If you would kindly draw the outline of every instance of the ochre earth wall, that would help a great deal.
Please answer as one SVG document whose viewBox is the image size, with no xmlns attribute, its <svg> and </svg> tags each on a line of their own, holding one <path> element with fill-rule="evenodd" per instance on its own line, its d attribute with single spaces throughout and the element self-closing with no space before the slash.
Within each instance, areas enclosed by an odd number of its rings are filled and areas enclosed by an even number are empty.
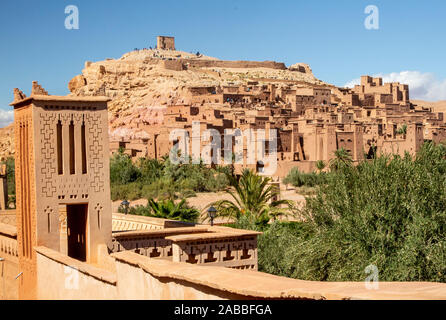
<svg viewBox="0 0 446 320">
<path fill-rule="evenodd" d="M 37 299 L 148 299 L 161 300 L 165 299 L 192 300 L 223 299 L 332 299 L 336 300 L 353 299 L 446 299 L 446 284 L 423 282 L 380 282 L 377 290 L 368 290 L 364 282 L 325 282 L 297 280 L 249 270 L 236 270 L 222 267 L 202 266 L 173 262 L 162 259 L 150 258 L 131 252 L 121 252 L 111 255 L 115 260 L 116 272 L 107 271 L 70 258 L 55 251 L 44 247 L 35 248 L 37 254 L 38 278 Z M 79 270 L 77 278 L 74 270 Z"/>
<path fill-rule="evenodd" d="M 16 237 L 17 235 L 16 228 L 10 225 L 7 225 L 0 223 L 0 258 L 4 259 L 0 261 L 0 300 L 9 300 L 18 299 L 18 280 L 15 279 L 19 273 L 17 243 Z"/>
<path fill-rule="evenodd" d="M 271 61 L 235 61 L 213 60 L 200 60 L 182 59 L 183 63 L 187 64 L 191 67 L 204 68 L 216 67 L 225 68 L 267 68 L 283 70 L 287 69 L 284 63 L 277 62 Z"/>
<path fill-rule="evenodd" d="M 106 300 L 118 298 L 118 293 L 116 285 L 116 275 L 106 270 L 99 269 L 47 248 L 39 247 L 37 250 L 37 263 L 38 267 L 37 272 L 37 298 L 40 300 L 47 299 L 52 300 L 56 299 L 65 300 Z"/>
</svg>

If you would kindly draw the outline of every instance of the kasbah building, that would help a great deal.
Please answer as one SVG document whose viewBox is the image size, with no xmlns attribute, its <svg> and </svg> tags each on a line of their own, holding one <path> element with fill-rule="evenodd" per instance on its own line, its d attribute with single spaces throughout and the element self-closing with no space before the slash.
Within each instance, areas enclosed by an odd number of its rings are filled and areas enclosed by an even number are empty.
<svg viewBox="0 0 446 320">
<path fill-rule="evenodd" d="M 110 98 L 103 96 L 78 97 L 49 95 L 37 82 L 33 82 L 31 93 L 28 97 L 19 89 L 14 89 L 14 116 L 17 210 L 0 211 L 0 299 L 181 299 L 195 300 L 218 299 L 446 299 L 446 284 L 422 282 L 379 282 L 379 290 L 369 290 L 363 282 L 328 282 L 306 281 L 275 276 L 257 271 L 257 232 L 226 227 L 193 224 L 148 217 L 124 215 L 112 212 L 110 196 L 109 158 L 112 148 L 122 144 L 133 155 L 161 156 L 167 144 L 161 127 L 187 127 L 193 119 L 218 130 L 234 127 L 259 128 L 271 127 L 280 129 L 278 148 L 280 171 L 302 163 L 310 170 L 316 160 L 329 160 L 334 150 L 344 147 L 356 161 L 368 156 L 370 149 L 377 152 L 415 153 L 424 140 L 441 141 L 444 134 L 443 116 L 409 104 L 409 86 L 395 83 L 385 84 L 378 78 L 362 77 L 361 84 L 352 89 L 261 86 L 253 83 L 238 87 L 189 88 L 196 104 L 168 107 L 164 126 L 160 126 L 156 139 L 140 142 L 139 149 L 134 148 L 137 142 L 109 142 L 107 111 Z M 173 39 L 159 39 L 158 46 L 174 49 Z M 408 131 L 401 135 L 396 132 L 404 123 Z M 5 171 L 1 169 L 0 178 L 4 190 Z"/>
</svg>

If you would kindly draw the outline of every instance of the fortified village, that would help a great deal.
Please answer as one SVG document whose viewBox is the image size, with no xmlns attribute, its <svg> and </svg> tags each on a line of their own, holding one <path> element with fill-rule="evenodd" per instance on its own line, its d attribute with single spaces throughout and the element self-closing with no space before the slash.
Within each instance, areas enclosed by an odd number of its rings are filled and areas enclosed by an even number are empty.
<svg viewBox="0 0 446 320">
<path fill-rule="evenodd" d="M 361 84 L 350 90 L 322 84 L 311 75 L 308 67 L 302 65 L 292 70 L 302 80 L 273 81 L 280 83 L 260 84 L 271 80 L 249 80 L 245 85 L 219 86 L 214 85 L 183 88 L 190 96 L 176 98 L 186 100 L 181 104 L 176 103 L 159 110 L 164 116 L 149 124 L 145 114 L 131 108 L 126 116 L 137 115 L 146 120 L 128 124 L 131 130 L 123 132 L 133 139 L 110 141 L 109 136 L 116 135 L 118 107 L 129 101 L 128 90 L 112 94 L 105 81 L 90 94 L 61 96 L 50 95 L 37 82 L 33 82 L 30 96 L 14 88 L 14 144 L 16 188 L 16 210 L 0 211 L 0 299 L 324 299 L 446 299 L 446 284 L 423 282 L 380 282 L 378 290 L 368 290 L 363 282 L 323 282 L 298 280 L 257 272 L 257 232 L 226 227 L 195 224 L 156 218 L 112 213 L 110 195 L 110 152 L 121 146 L 134 157 L 143 156 L 160 157 L 171 145 L 166 137 L 169 128 L 189 128 L 191 121 L 196 120 L 219 131 L 229 128 L 279 128 L 279 161 L 282 165 L 280 172 L 285 172 L 287 166 L 329 159 L 333 150 L 344 146 L 357 161 L 373 152 L 415 152 L 423 140 L 441 140 L 444 133 L 443 116 L 410 104 L 408 85 L 383 84 L 380 78 L 363 77 Z M 180 75 L 190 68 L 260 68 L 259 74 L 277 76 L 270 69 L 283 71 L 284 65 L 271 62 L 230 62 L 202 58 L 198 59 L 170 59 L 154 58 L 146 61 Z M 160 37 L 157 50 L 146 50 L 152 55 L 178 55 L 172 38 Z M 72 91 L 87 92 L 98 84 L 78 76 L 70 84 Z M 6 172 L 2 168 L 0 175 L 2 191 L 6 189 Z M 303 77 L 314 84 L 301 87 Z M 99 74 L 107 75 L 107 68 L 98 67 Z M 405 124 L 407 130 L 398 130 Z"/>
<path fill-rule="evenodd" d="M 397 83 L 383 83 L 381 78 L 362 76 L 359 84 L 352 88 L 340 88 L 323 82 L 315 78 L 309 66 L 303 63 L 297 63 L 287 68 L 285 64 L 271 61 L 226 61 L 202 55 L 176 51 L 175 38 L 158 36 L 156 49 L 136 49 L 117 60 L 111 59 L 96 63 L 86 62 L 83 73 L 73 78 L 68 85 L 72 96 L 106 96 L 110 98 L 109 117 L 110 153 L 122 149 L 135 160 L 141 157 L 160 158 L 168 154 L 175 143 L 169 136 L 173 129 L 185 129 L 191 134 L 193 121 L 200 123 L 200 132 L 211 129 L 217 130 L 223 137 L 225 129 L 265 129 L 277 129 L 277 169 L 274 175 L 283 178 L 293 166 L 305 172 L 312 171 L 317 160 L 329 161 L 334 155 L 334 151 L 344 147 L 355 161 L 371 157 L 375 154 L 394 153 L 402 155 L 406 152 L 414 154 L 425 140 L 437 142 L 444 140 L 446 135 L 443 113 L 411 102 L 408 85 Z M 0 159 L 14 154 L 13 135 L 11 127 L 0 129 Z M 259 165 L 247 163 L 244 149 L 243 164 L 235 165 L 238 172 L 247 166 L 255 169 Z M 225 150 L 221 148 L 222 157 Z"/>
<path fill-rule="evenodd" d="M 279 177 L 284 177 L 292 167 L 298 167 L 304 171 L 312 171 L 317 160 L 329 161 L 334 155 L 334 151 L 343 148 L 349 153 L 354 161 L 370 158 L 380 153 L 414 154 L 425 140 L 437 142 L 444 140 L 446 135 L 443 113 L 435 113 L 429 108 L 418 107 L 410 102 L 408 85 L 397 83 L 383 83 L 382 79 L 362 75 L 360 84 L 351 89 L 338 88 L 331 85 L 311 84 L 304 84 L 300 81 L 271 79 L 249 79 L 241 84 L 226 84 L 195 86 L 188 86 L 181 98 L 188 103 L 168 104 L 161 112 L 161 119 L 158 124 L 139 122 L 126 123 L 126 128 L 146 133 L 140 138 L 119 137 L 112 139 L 110 150 L 114 153 L 121 148 L 133 158 L 143 157 L 160 158 L 169 153 L 175 142 L 169 140 L 169 135 L 176 127 L 191 131 L 193 121 L 199 122 L 201 133 L 205 130 L 216 129 L 223 136 L 225 129 L 277 129 L 277 153 L 278 169 L 275 174 Z M 179 73 L 198 68 L 256 68 L 280 70 L 287 70 L 284 64 L 272 62 L 255 62 L 208 60 L 197 60 L 176 58 L 158 60 L 162 68 Z M 165 50 L 175 50 L 174 39 L 169 37 L 158 37 L 158 48 Z M 310 68 L 302 63 L 287 69 L 294 73 L 312 74 Z M 256 168 L 256 164 L 247 163 L 246 148 L 243 155 L 243 165 L 236 166 L 238 172 L 247 167 Z"/>
</svg>

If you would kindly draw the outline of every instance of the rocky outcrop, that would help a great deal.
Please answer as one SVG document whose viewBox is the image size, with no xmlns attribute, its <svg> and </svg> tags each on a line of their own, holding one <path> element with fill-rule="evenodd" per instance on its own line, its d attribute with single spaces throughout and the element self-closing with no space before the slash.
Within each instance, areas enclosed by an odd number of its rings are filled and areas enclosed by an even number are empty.
<svg viewBox="0 0 446 320">
<path fill-rule="evenodd" d="M 12 123 L 8 126 L 0 129 L 0 161 L 4 161 L 7 157 L 14 156 L 14 127 Z"/>
<path fill-rule="evenodd" d="M 69 82 L 68 87 L 70 91 L 70 92 L 74 92 L 87 84 L 87 82 L 84 76 L 82 75 L 77 75 Z"/>
<path fill-rule="evenodd" d="M 308 74 L 312 74 L 312 71 L 309 65 L 304 63 L 298 63 L 291 65 L 288 69 L 291 71 L 296 71 Z"/>
</svg>

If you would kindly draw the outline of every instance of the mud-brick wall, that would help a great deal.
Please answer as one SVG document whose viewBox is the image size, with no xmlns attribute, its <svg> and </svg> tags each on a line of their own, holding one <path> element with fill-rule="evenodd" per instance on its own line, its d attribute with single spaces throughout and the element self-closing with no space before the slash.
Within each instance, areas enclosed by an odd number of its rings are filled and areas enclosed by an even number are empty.
<svg viewBox="0 0 446 320">
<path fill-rule="evenodd" d="M 15 279 L 19 273 L 18 262 L 18 252 L 16 234 L 16 228 L 12 226 L 0 223 L 0 257 L 2 261 L 0 261 L 0 300 L 7 300 L 18 299 L 18 280 Z"/>
</svg>

